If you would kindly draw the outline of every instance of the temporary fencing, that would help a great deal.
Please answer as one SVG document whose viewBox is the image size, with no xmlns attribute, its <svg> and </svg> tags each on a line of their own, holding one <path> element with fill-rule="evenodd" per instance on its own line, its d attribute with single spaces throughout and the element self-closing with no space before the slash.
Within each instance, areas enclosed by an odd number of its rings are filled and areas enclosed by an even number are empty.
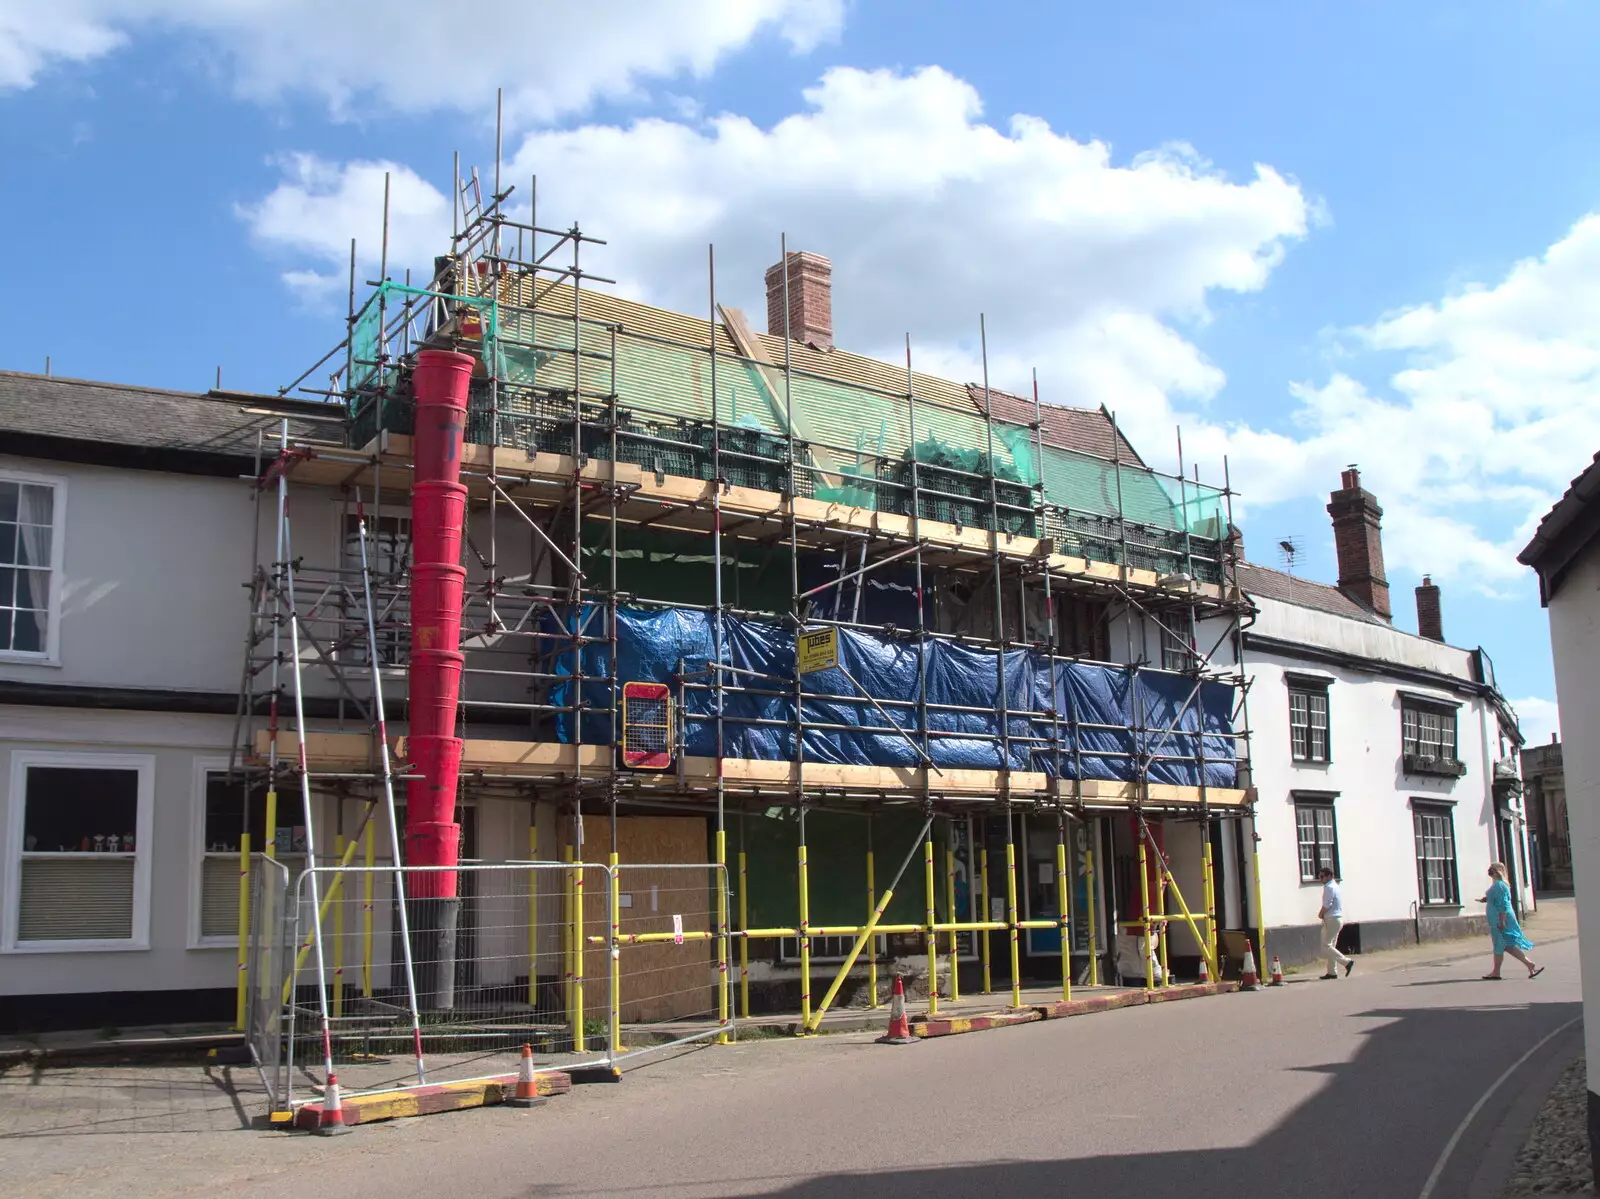
<svg viewBox="0 0 1600 1199">
<path fill-rule="evenodd" d="M 466 863 L 456 866 L 459 902 L 452 987 L 438 985 L 439 962 L 423 953 L 414 931 L 410 956 L 402 936 L 398 902 L 430 868 L 332 862 L 307 869 L 290 885 L 286 867 L 261 859 L 252 874 L 247 1033 L 276 1111 L 315 1097 L 325 1083 L 325 1062 L 334 1063 L 347 1095 L 514 1074 L 528 1044 L 539 1069 L 616 1068 L 621 1061 L 728 1032 L 728 876 L 717 865 L 603 865 L 575 862 Z M 316 945 L 320 936 L 323 971 L 318 976 Z"/>
</svg>

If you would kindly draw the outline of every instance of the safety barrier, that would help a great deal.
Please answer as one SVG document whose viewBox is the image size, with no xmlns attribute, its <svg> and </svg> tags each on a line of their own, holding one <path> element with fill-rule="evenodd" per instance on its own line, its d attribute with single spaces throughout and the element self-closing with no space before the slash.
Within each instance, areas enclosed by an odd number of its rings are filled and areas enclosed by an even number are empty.
<svg viewBox="0 0 1600 1199">
<path fill-rule="evenodd" d="M 728 891 L 726 870 L 713 864 L 600 865 L 573 861 L 468 862 L 458 866 L 454 946 L 418 926 L 419 900 L 409 897 L 418 876 L 441 868 L 353 865 L 348 858 L 302 871 L 291 886 L 285 867 L 261 858 L 252 870 L 247 1033 L 275 1109 L 285 1111 L 316 1097 L 335 1067 L 346 1096 L 505 1076 L 517 1071 L 522 1045 L 531 1045 L 539 1070 L 617 1070 L 628 1059 L 730 1033 L 728 978 Z"/>
</svg>

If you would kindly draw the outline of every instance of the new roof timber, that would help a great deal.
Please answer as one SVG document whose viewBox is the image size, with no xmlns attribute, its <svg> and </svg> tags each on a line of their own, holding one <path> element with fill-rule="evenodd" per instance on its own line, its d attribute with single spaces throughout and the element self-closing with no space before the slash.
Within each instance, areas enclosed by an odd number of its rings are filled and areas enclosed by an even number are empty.
<svg viewBox="0 0 1600 1199">
<path fill-rule="evenodd" d="M 1140 800 L 1138 784 L 1120 781 L 1052 779 L 1040 772 L 947 769 L 934 773 L 920 767 L 889 767 L 807 762 L 801 768 L 803 785 L 810 790 L 925 793 L 956 799 L 992 798 L 1004 793 L 1021 803 L 1049 799 L 1095 806 L 1126 807 Z M 468 738 L 465 743 L 461 768 L 463 777 L 508 778 L 570 782 L 579 770 L 599 782 L 611 768 L 612 747 Z M 310 770 L 365 771 L 375 767 L 370 733 L 311 732 L 305 742 Z M 787 802 L 795 787 L 796 762 L 723 759 L 723 780 L 731 790 L 770 792 L 775 803 Z M 681 771 L 658 773 L 626 772 L 631 786 L 669 793 L 708 792 L 716 785 L 716 760 L 708 757 L 685 757 Z M 1151 783 L 1143 800 L 1164 807 L 1198 807 L 1202 797 L 1201 787 Z M 1211 807 L 1234 808 L 1246 805 L 1249 793 L 1240 789 L 1207 787 L 1204 798 Z M 288 732 L 277 735 L 280 760 L 294 760 L 300 746 L 296 734 Z M 398 764 L 407 760 L 406 737 L 391 738 L 391 753 Z M 256 758 L 265 760 L 270 734 L 260 730 L 255 741 Z"/>
<path fill-rule="evenodd" d="M 575 481 L 599 487 L 616 486 L 627 494 L 618 504 L 618 520 L 629 525 L 647 522 L 657 529 L 710 533 L 714 482 L 658 473 L 634 464 L 590 458 L 579 470 L 573 456 L 470 444 L 463 446 L 461 479 L 474 499 L 488 498 L 491 453 L 503 492 L 518 500 L 540 507 L 557 507 Z M 1047 562 L 1051 576 L 1069 584 L 1130 587 L 1180 600 L 1189 586 L 1198 600 L 1218 605 L 1239 601 L 1238 594 L 1217 584 L 1179 581 L 1164 588 L 1157 572 L 1056 553 L 1052 540 L 956 525 L 923 517 L 915 525 L 930 562 L 938 563 L 941 552 L 956 566 L 964 559 L 975 568 L 987 568 L 995 552 L 1008 561 Z M 720 505 L 724 518 L 787 521 L 791 503 L 804 546 L 831 546 L 864 537 L 912 544 L 914 523 L 911 516 L 731 485 L 723 490 Z M 412 438 L 387 433 L 355 455 L 315 455 L 293 466 L 295 482 L 340 487 L 358 483 L 370 487 L 377 464 L 403 478 L 411 463 Z M 608 502 L 595 505 L 595 517 L 609 516 Z"/>
</svg>

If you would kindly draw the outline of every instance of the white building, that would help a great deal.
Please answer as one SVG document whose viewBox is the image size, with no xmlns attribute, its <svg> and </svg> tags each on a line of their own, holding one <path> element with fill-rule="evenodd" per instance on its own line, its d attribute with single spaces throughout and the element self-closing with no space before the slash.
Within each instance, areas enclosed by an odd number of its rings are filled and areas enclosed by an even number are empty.
<svg viewBox="0 0 1600 1199">
<path fill-rule="evenodd" d="M 1596 1089 L 1594 1063 L 1600 1062 L 1600 899 L 1600 743 L 1588 736 L 1600 727 L 1600 561 L 1600 458 L 1599 454 L 1545 518 L 1518 560 L 1538 572 L 1542 604 L 1548 609 L 1563 748 L 1567 812 L 1579 925 L 1580 956 L 1585 1006 L 1586 1053 L 1589 1063 L 1588 1124 L 1592 1158 L 1600 1168 L 1600 1093 Z"/>
<path fill-rule="evenodd" d="M 1461 934 L 1482 928 L 1481 893 L 1488 863 L 1500 859 L 1511 869 L 1513 892 L 1530 904 L 1525 828 L 1515 770 L 1520 737 L 1514 713 L 1495 687 L 1492 664 L 1484 650 L 1453 647 L 1444 641 L 1438 589 L 1427 578 L 1417 590 L 1419 636 L 1394 627 L 1383 565 L 1378 506 L 1352 467 L 1330 499 L 1341 582 L 1331 586 L 1256 565 L 1240 564 L 1239 581 L 1259 611 L 1240 636 L 1248 675 L 1252 770 L 1268 952 L 1291 964 L 1318 956 L 1319 868 L 1330 864 L 1341 878 L 1348 946 L 1359 951 Z"/>
</svg>

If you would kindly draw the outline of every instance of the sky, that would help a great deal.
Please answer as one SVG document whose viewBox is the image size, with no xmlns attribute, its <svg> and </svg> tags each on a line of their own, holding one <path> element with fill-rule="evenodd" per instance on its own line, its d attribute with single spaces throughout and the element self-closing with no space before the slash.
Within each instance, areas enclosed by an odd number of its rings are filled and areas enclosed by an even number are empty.
<svg viewBox="0 0 1600 1199">
<path fill-rule="evenodd" d="M 352 237 L 362 282 L 377 277 L 385 174 L 390 182 L 389 274 L 426 273 L 450 226 L 452 157 L 493 172 L 496 89 L 503 89 L 503 176 L 523 206 L 537 176 L 540 224 L 580 225 L 609 243 L 585 262 L 634 299 L 702 312 L 707 245 L 716 245 L 719 297 L 762 320 L 764 267 L 777 260 L 781 240 L 832 259 L 837 343 L 896 359 L 909 332 L 919 368 L 963 380 L 979 378 L 979 314 L 987 321 L 990 379 L 1021 391 L 1035 369 L 1046 401 L 1112 408 L 1150 464 L 1175 470 L 1179 426 L 1188 464 L 1219 484 L 1226 456 L 1249 557 L 1280 567 L 1279 541 L 1297 542 L 1296 574 L 1331 582 L 1337 575 L 1325 502 L 1349 463 L 1379 500 L 1396 625 L 1415 630 L 1414 588 L 1426 572 L 1442 587 L 1446 638 L 1486 649 L 1531 741 L 1547 740 L 1556 723 L 1548 634 L 1533 575 L 1514 560 L 1542 515 L 1600 446 L 1600 75 L 1591 68 L 1600 8 L 1583 0 L 1304 3 L 964 4 L 919 0 L 612 0 L 603 6 L 488 0 L 466 7 L 415 0 L 0 0 L 0 231 L 13 282 L 0 301 L 0 367 L 178 388 L 276 391 L 341 339 Z"/>
</svg>

